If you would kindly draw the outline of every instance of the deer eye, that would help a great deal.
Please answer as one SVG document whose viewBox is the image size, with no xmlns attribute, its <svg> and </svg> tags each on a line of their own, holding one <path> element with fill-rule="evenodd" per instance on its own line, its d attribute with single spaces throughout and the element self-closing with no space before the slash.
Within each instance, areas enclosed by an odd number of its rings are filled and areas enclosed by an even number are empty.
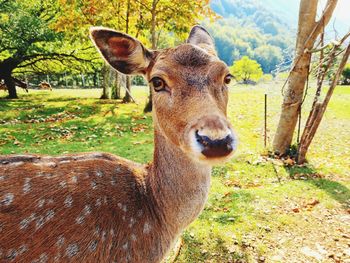
<svg viewBox="0 0 350 263">
<path fill-rule="evenodd" d="M 224 83 L 228 85 L 228 83 L 229 85 L 233 77 L 231 74 L 227 74 L 229 75 L 226 75 L 224 79 Z"/>
<path fill-rule="evenodd" d="M 162 79 L 158 77 L 155 77 L 151 79 L 149 83 L 153 89 L 157 92 L 166 90 L 166 85 L 163 79 Z"/>
</svg>

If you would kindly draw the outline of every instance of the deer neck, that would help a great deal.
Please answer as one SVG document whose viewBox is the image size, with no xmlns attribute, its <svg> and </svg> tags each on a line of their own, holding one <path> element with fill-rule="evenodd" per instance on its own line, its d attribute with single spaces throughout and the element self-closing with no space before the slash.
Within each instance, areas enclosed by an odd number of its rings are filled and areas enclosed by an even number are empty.
<svg viewBox="0 0 350 263">
<path fill-rule="evenodd" d="M 157 213 L 160 217 L 161 221 L 167 225 L 167 230 L 174 234 L 178 234 L 182 230 L 195 219 L 202 210 L 207 199 L 210 185 L 210 181 L 211 167 L 197 162 L 193 160 L 183 153 L 178 147 L 168 140 L 162 135 L 157 127 L 155 127 L 155 141 L 154 158 L 153 163 L 150 167 L 149 185 L 153 197 L 158 209 Z"/>
</svg>

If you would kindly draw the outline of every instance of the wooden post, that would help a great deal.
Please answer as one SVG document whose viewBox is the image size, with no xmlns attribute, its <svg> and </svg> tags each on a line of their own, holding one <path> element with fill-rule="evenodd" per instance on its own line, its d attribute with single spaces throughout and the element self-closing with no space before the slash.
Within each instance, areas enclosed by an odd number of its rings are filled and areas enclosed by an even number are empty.
<svg viewBox="0 0 350 263">
<path fill-rule="evenodd" d="M 264 118 L 264 146 L 266 149 L 267 143 L 267 95 L 265 92 L 265 101 L 264 99 L 265 103 Z"/>
</svg>

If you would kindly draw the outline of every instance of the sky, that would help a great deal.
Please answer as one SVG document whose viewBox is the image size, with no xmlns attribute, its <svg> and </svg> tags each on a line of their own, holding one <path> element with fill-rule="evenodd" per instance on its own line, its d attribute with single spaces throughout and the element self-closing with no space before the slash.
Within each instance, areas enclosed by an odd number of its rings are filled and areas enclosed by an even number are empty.
<svg viewBox="0 0 350 263">
<path fill-rule="evenodd" d="M 333 21 L 330 22 L 330 24 L 335 24 L 335 29 L 336 27 L 337 31 L 339 26 L 340 33 L 344 34 L 350 30 L 350 0 L 338 0 L 337 6 L 334 12 L 333 17 Z M 327 0 L 320 0 L 320 3 L 319 8 L 321 7 L 323 9 L 326 4 Z"/>
<path fill-rule="evenodd" d="M 350 30 L 350 0 L 338 0 L 337 6 L 333 14 L 333 16 L 332 20 L 329 24 L 328 30 L 332 31 L 333 25 L 338 32 L 340 37 Z M 321 15 L 322 11 L 325 7 L 327 0 L 320 0 L 319 3 L 318 14 Z M 294 10 L 298 10 L 299 6 L 300 0 L 281 0 L 279 1 L 287 2 L 291 3 L 292 1 L 295 8 Z M 298 14 L 296 14 L 297 18 Z"/>
</svg>

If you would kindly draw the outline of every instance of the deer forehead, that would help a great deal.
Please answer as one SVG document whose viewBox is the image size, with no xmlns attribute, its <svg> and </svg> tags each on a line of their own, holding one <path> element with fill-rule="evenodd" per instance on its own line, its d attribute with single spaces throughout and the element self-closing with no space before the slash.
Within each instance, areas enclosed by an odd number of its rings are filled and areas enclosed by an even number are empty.
<svg viewBox="0 0 350 263">
<path fill-rule="evenodd" d="M 219 75 L 222 75 L 228 71 L 226 64 L 220 60 L 217 56 L 210 54 L 205 50 L 197 46 L 190 44 L 182 44 L 180 46 L 162 51 L 158 56 L 150 73 L 149 78 L 156 76 L 163 77 L 167 80 L 179 83 L 184 83 L 189 86 L 198 86 L 202 87 L 207 85 Z"/>
</svg>

